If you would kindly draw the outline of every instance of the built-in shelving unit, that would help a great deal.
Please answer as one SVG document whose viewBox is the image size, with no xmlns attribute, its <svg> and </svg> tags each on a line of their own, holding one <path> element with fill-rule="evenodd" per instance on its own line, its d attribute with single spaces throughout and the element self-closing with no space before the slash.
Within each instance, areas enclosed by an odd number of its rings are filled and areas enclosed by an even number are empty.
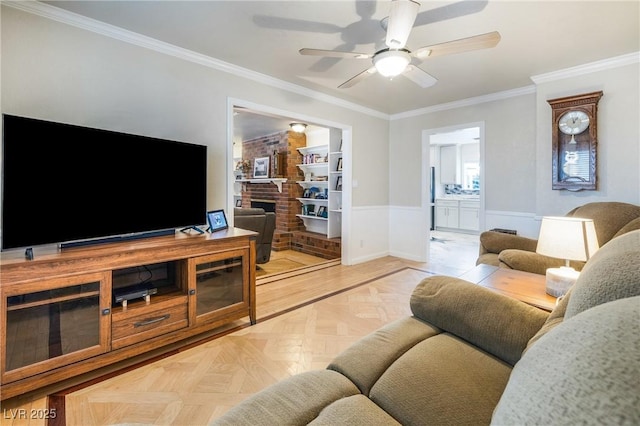
<svg viewBox="0 0 640 426">
<path fill-rule="evenodd" d="M 306 180 L 297 182 L 304 190 L 303 198 L 297 198 L 301 205 L 301 213 L 296 215 L 302 219 L 307 230 L 324 234 L 330 238 L 341 237 L 342 187 L 342 130 L 331 128 L 328 132 L 328 143 L 298 148 L 302 161 L 298 166 L 303 172 Z"/>
</svg>

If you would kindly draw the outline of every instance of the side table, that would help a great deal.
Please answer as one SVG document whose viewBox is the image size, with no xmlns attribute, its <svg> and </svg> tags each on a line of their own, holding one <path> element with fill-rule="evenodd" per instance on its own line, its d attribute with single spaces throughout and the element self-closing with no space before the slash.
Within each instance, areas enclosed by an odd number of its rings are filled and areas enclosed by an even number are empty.
<svg viewBox="0 0 640 426">
<path fill-rule="evenodd" d="M 557 298 L 546 293 L 546 277 L 542 275 L 488 265 L 481 264 L 460 276 L 459 278 L 469 281 L 519 300 L 536 307 L 550 312 L 556 306 Z"/>
</svg>

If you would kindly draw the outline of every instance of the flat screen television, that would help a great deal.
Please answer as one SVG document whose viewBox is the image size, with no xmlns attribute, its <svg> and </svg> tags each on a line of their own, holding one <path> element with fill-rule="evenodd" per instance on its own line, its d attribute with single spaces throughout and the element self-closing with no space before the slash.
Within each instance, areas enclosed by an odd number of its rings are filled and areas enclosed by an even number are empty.
<svg viewBox="0 0 640 426">
<path fill-rule="evenodd" d="M 128 134 L 5 114 L 3 119 L 2 172 L 2 250 L 30 247 L 49 244 L 71 245 L 141 237 L 171 232 L 178 228 L 202 225 L 206 223 L 206 181 L 207 146 Z"/>
</svg>

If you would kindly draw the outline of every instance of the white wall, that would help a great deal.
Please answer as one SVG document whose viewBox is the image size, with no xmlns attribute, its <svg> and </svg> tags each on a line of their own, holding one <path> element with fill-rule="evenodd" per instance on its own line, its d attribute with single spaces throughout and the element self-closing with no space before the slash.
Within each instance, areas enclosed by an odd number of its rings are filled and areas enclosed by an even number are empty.
<svg viewBox="0 0 640 426">
<path fill-rule="evenodd" d="M 208 190 L 207 205 L 209 209 L 225 207 L 230 196 L 227 192 L 227 180 L 233 177 L 227 160 L 231 149 L 227 132 L 228 98 L 234 98 L 348 126 L 352 129 L 351 174 L 358 185 L 352 189 L 352 204 L 356 207 L 388 205 L 388 187 L 386 183 L 380 184 L 380 177 L 389 175 L 387 158 L 389 122 L 383 114 L 369 114 L 334 102 L 321 100 L 245 77 L 237 72 L 225 72 L 208 65 L 207 58 L 190 59 L 189 54 L 172 55 L 107 36 L 2 5 L 2 87 L 1 100 L 2 112 L 99 128 L 208 145 Z M 387 252 L 386 240 L 367 239 L 361 248 L 359 242 L 362 236 L 356 233 L 357 244 L 347 250 L 353 258 L 362 257 L 362 253 Z M 175 194 L 178 203 L 180 194 Z M 367 244 L 381 244 L 376 247 Z"/>
</svg>

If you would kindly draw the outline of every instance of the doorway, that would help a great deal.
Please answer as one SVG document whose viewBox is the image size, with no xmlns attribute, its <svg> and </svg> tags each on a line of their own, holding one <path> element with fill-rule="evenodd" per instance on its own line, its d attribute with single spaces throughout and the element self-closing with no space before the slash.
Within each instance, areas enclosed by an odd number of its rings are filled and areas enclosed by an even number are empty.
<svg viewBox="0 0 640 426">
<path fill-rule="evenodd" d="M 262 191 L 267 195 L 273 195 L 281 207 L 292 202 L 298 206 L 287 210 L 292 212 L 294 222 L 300 210 L 301 195 L 292 195 L 294 190 L 300 186 L 304 187 L 304 179 L 298 179 L 296 165 L 294 164 L 291 178 L 278 179 L 273 186 L 250 179 L 241 178 L 245 182 L 238 182 L 234 177 L 234 171 L 239 160 L 242 156 L 242 146 L 247 136 L 238 137 L 240 132 L 253 131 L 250 140 L 254 141 L 270 134 L 287 133 L 290 129 L 289 125 L 293 122 L 301 122 L 307 124 L 306 139 L 310 144 L 310 138 L 318 138 L 325 134 L 330 138 L 326 145 L 332 147 L 327 154 L 328 160 L 337 164 L 340 158 L 340 175 L 344 182 L 351 182 L 350 162 L 351 154 L 351 127 L 315 118 L 302 116 L 285 111 L 237 100 L 228 99 L 228 139 L 227 162 L 229 182 L 227 192 L 228 208 L 230 212 L 240 203 L 241 207 L 249 206 L 241 195 L 239 200 L 239 188 L 252 187 L 251 196 L 257 190 L 261 198 L 269 198 L 262 196 Z M 348 254 L 351 202 L 351 189 L 349 185 L 341 185 L 339 204 L 329 190 L 329 199 L 317 201 L 326 203 L 327 216 L 318 217 L 317 222 L 327 223 L 326 238 L 336 234 L 340 237 L 337 252 L 341 263 L 345 264 L 349 261 Z M 283 148 L 291 158 L 297 159 L 299 152 L 289 146 L 285 139 L 285 146 L 280 148 L 277 141 L 271 141 L 270 150 L 265 156 Z M 327 180 L 336 180 L 338 172 L 333 170 Z M 287 219 L 276 223 L 287 225 L 292 221 Z M 285 169 L 292 167 L 284 160 Z M 279 239 L 278 244 L 285 244 L 284 239 Z M 256 133 L 256 126 L 263 129 Z M 289 238 L 287 229 L 283 235 Z M 313 238 L 306 238 L 307 243 Z M 241 122 L 245 128 L 240 129 Z M 329 182 L 328 187 L 334 187 Z M 275 214 L 280 214 L 281 208 Z"/>
<path fill-rule="evenodd" d="M 425 130 L 423 134 L 423 163 L 424 177 L 423 206 L 428 206 L 429 224 L 428 234 L 430 242 L 432 232 L 443 231 L 450 235 L 461 234 L 477 235 L 484 229 L 485 215 L 484 201 L 485 197 L 484 176 L 484 122 L 478 122 Z"/>
</svg>

